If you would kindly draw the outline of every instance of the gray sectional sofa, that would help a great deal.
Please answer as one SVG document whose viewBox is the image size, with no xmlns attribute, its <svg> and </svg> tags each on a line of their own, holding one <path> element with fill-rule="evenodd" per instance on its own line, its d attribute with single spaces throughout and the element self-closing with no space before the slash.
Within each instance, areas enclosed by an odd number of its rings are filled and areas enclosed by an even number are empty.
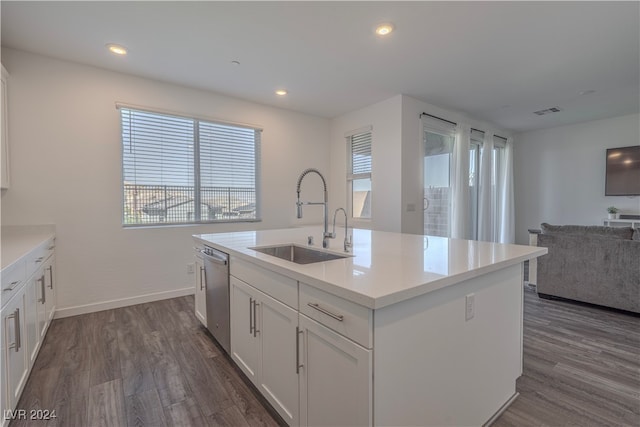
<svg viewBox="0 0 640 427">
<path fill-rule="evenodd" d="M 557 297 L 604 306 L 636 313 L 640 313 L 640 229 L 594 226 L 555 226 L 543 223 L 537 239 L 537 246 L 548 247 L 548 254 L 538 258 L 537 275 L 537 293 L 543 297 Z"/>
</svg>

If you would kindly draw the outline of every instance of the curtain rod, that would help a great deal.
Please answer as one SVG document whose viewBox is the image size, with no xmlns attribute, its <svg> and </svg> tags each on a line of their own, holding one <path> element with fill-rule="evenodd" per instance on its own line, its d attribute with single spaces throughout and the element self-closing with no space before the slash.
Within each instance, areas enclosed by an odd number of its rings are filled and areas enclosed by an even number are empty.
<svg viewBox="0 0 640 427">
<path fill-rule="evenodd" d="M 471 128 L 471 131 L 474 131 L 479 132 L 485 134 L 486 134 L 486 132 L 482 130 L 474 128 Z M 503 139 L 503 140 L 507 141 L 507 138 L 499 135 L 494 134 L 493 136 L 497 138 Z"/>
<path fill-rule="evenodd" d="M 425 112 L 424 112 L 420 114 L 420 117 L 425 116 L 427 116 L 444 122 L 457 126 L 457 123 L 441 118 L 427 113 Z"/>
</svg>

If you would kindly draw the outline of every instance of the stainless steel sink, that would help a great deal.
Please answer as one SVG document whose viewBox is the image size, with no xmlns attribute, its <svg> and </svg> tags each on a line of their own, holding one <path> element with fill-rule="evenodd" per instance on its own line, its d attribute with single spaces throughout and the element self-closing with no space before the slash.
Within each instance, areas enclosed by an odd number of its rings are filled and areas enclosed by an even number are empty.
<svg viewBox="0 0 640 427">
<path fill-rule="evenodd" d="M 311 249 L 307 247 L 290 244 L 286 244 L 284 245 L 257 247 L 248 248 L 253 250 L 299 264 L 308 264 L 346 258 L 351 255 L 343 255 Z"/>
</svg>

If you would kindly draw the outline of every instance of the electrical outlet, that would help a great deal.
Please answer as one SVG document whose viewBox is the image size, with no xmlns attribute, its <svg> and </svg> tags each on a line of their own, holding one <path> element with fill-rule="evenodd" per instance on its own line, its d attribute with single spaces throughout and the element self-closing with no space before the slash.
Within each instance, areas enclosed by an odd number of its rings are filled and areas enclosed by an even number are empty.
<svg viewBox="0 0 640 427">
<path fill-rule="evenodd" d="M 195 263 L 188 263 L 187 266 L 187 274 L 193 274 L 195 271 Z"/>
<path fill-rule="evenodd" d="M 475 296 L 473 293 L 471 294 L 466 295 L 465 302 L 465 320 L 467 321 L 471 319 L 475 316 Z"/>
</svg>

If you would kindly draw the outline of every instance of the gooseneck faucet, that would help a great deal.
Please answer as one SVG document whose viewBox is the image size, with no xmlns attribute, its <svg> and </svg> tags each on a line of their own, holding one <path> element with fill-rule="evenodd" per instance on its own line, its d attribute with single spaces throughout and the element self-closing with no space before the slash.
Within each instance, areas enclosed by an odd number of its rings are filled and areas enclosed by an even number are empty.
<svg viewBox="0 0 640 427">
<path fill-rule="evenodd" d="M 304 204 L 311 205 L 324 205 L 323 214 L 324 220 L 323 243 L 323 248 L 329 247 L 328 238 L 331 238 L 331 233 L 328 232 L 328 192 L 325 178 L 316 168 L 307 168 L 300 175 L 297 182 L 297 203 L 296 201 L 297 209 L 297 219 L 303 218 L 302 207 Z M 303 180 L 306 175 L 313 172 L 317 174 L 322 180 L 324 191 L 324 202 L 301 202 L 300 199 L 301 185 Z"/>
<path fill-rule="evenodd" d="M 331 234 L 331 238 L 336 238 L 336 217 L 338 212 L 341 211 L 345 214 L 345 227 L 344 248 L 344 252 L 349 252 L 349 249 L 352 245 L 352 241 L 350 236 L 348 236 L 348 217 L 347 213 L 344 208 L 339 208 L 334 212 L 333 223 L 333 230 Z"/>
</svg>

